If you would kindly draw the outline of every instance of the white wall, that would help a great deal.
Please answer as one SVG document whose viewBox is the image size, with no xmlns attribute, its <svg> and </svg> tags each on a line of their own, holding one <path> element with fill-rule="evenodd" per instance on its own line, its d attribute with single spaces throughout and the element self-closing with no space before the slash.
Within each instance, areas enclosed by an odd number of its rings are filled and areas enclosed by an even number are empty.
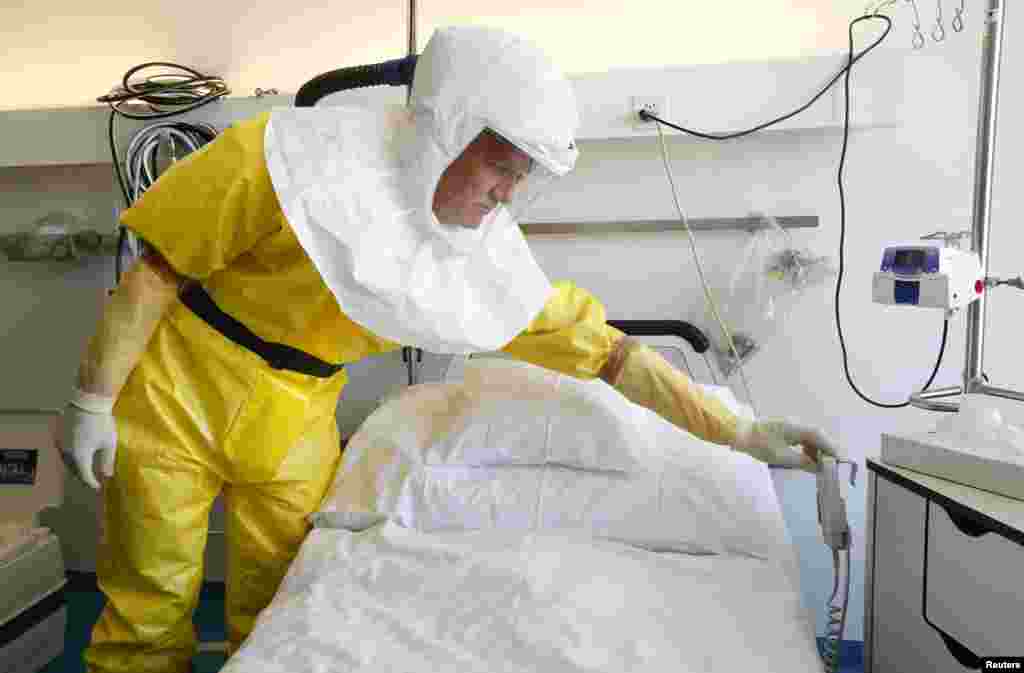
<svg viewBox="0 0 1024 673">
<path fill-rule="evenodd" d="M 967 31 L 915 53 L 910 47 L 910 9 L 901 2 L 888 46 L 904 50 L 907 75 L 906 126 L 852 133 L 846 170 L 847 204 L 846 259 L 842 317 L 851 373 L 860 389 L 873 398 L 898 402 L 920 387 L 935 362 L 942 320 L 935 313 L 880 307 L 870 302 L 870 278 L 885 244 L 936 231 L 969 228 L 983 2 L 968 2 Z M 221 74 L 242 94 L 261 86 L 293 91 L 311 75 L 339 66 L 398 57 L 405 53 L 405 3 L 354 18 L 351 10 L 299 2 L 287 16 L 268 9 L 180 2 L 139 14 L 138 5 L 107 3 L 108 11 L 72 12 L 70 3 L 0 9 L 4 24 L 24 27 L 11 33 L 3 75 L 6 107 L 82 105 L 109 89 L 129 66 L 151 59 L 174 60 Z M 680 65 L 738 60 L 789 58 L 846 47 L 848 20 L 864 9 L 861 1 L 750 0 L 730 3 L 655 3 L 624 13 L 620 3 L 517 5 L 515 16 L 484 15 L 469 3 L 437 2 L 421 9 L 420 46 L 433 25 L 461 20 L 507 25 L 544 43 L 569 72 L 599 71 L 612 66 Z M 835 179 L 842 135 L 820 131 L 773 134 L 717 145 L 672 139 L 669 144 L 683 203 L 691 216 L 735 216 L 756 208 L 777 215 L 818 214 L 822 227 L 793 234 L 820 254 L 838 255 L 839 202 Z M 810 291 L 747 371 L 761 413 L 797 416 L 832 433 L 857 460 L 878 455 L 879 433 L 926 427 L 937 418 L 915 409 L 891 411 L 869 407 L 846 385 L 833 315 L 833 287 Z M 1 263 L 0 284 L 3 300 L 0 406 L 56 406 L 62 402 L 111 275 L 109 264 L 99 262 L 72 267 Z M 682 318 L 703 324 L 702 300 L 685 238 L 678 234 L 530 239 L 540 263 L 552 278 L 571 278 L 597 294 L 613 318 Z M 540 207 L 535 216 L 556 216 L 564 208 L 596 217 L 672 216 L 672 204 L 655 139 L 582 143 L 579 168 Z M 0 232 L 16 231 L 57 205 L 105 223 L 115 199 L 108 165 L 65 169 L 6 169 L 0 173 Z M 1023 208 L 1013 178 L 1019 172 L 1021 94 L 1011 85 L 1024 61 L 1014 41 L 1020 21 L 1009 9 L 993 221 L 992 271 L 1019 273 L 1022 235 L 1014 224 Z M 817 538 L 812 479 L 779 473 L 789 528 L 800 545 L 807 600 L 819 614 L 831 586 L 829 557 Z M 1003 288 L 990 301 L 987 370 L 996 386 L 1024 387 L 1024 367 L 1015 348 L 1020 296 Z M 864 480 L 848 495 L 855 538 L 854 592 L 847 638 L 862 638 Z M 699 247 L 715 284 L 727 278 L 744 234 L 699 232 Z M 963 317 L 952 320 L 946 358 L 935 386 L 957 384 L 963 363 Z M 69 501 L 89 511 L 89 495 L 69 487 Z M 715 97 L 711 90 L 691 92 L 694 98 Z M 81 564 L 91 563 L 83 540 Z M 929 26 L 933 8 L 922 5 Z"/>
<path fill-rule="evenodd" d="M 68 0 L 53 0 L 44 4 L 7 2 L 0 6 L 0 25 L 7 26 L 0 80 L 4 94 L 0 109 L 93 104 L 97 96 L 107 93 L 130 67 L 149 61 L 172 61 L 224 77 L 239 96 L 272 87 L 293 92 L 312 76 L 334 68 L 398 58 L 408 53 L 407 0 L 369 3 L 296 0 L 287 5 L 193 0 L 140 4 L 124 0 L 108 0 L 83 4 Z M 568 73 L 599 72 L 622 65 L 645 66 L 681 65 L 755 59 L 800 57 L 814 51 L 845 46 L 847 17 L 864 10 L 862 0 L 738 0 L 726 3 L 688 3 L 655 0 L 625 11 L 622 3 L 609 0 L 568 1 L 522 0 L 513 5 L 457 0 L 419 0 L 416 42 L 421 51 L 434 27 L 456 23 L 498 24 L 542 42 Z"/>
<path fill-rule="evenodd" d="M 917 52 L 910 49 L 906 17 L 897 23 L 888 43 L 906 48 L 906 124 L 902 127 L 851 133 L 845 172 L 846 210 L 845 268 L 840 314 L 852 378 L 863 394 L 882 402 L 899 402 L 921 388 L 932 369 L 939 349 L 942 317 L 931 311 L 880 306 L 871 302 L 871 274 L 877 269 L 883 246 L 938 231 L 970 229 L 982 29 L 975 9 L 963 34 L 950 33 L 946 42 Z M 838 261 L 840 205 L 836 180 L 843 133 L 829 130 L 768 135 L 713 145 L 675 137 L 668 143 L 683 204 L 691 217 L 738 216 L 755 209 L 778 215 L 819 215 L 820 229 L 793 231 L 795 239 Z M 863 403 L 846 382 L 834 315 L 834 283 L 807 293 L 790 318 L 746 370 L 760 414 L 797 417 L 830 432 L 864 468 L 864 457 L 878 458 L 880 433 L 929 428 L 939 416 L 915 409 L 885 410 Z M 531 240 L 531 248 L 553 278 L 570 277 L 599 296 L 614 319 L 679 317 L 705 326 L 703 300 L 684 233 Z M 596 217 L 670 217 L 674 210 L 656 139 L 582 143 L 579 169 L 531 216 L 555 217 L 561 208 Z M 1007 24 L 992 225 L 991 272 L 1006 275 L 1020 273 L 1023 236 L 1015 225 L 1024 205 L 1014 179 L 1024 168 L 1015 149 L 1021 146 L 1021 131 L 1017 125 L 1024 99 L 1012 82 L 1024 59 L 1015 36 L 1024 35 L 1012 13 Z M 823 610 L 831 589 L 831 557 L 817 529 L 813 478 L 778 472 L 789 527 L 800 546 L 806 598 L 819 616 L 818 633 L 824 629 Z M 990 299 L 985 366 L 994 384 L 1022 389 L 1024 378 L 1017 327 L 1023 298 L 1016 290 L 1000 289 Z M 855 535 L 851 610 L 846 638 L 862 639 L 865 479 L 847 495 Z M 698 232 L 698 244 L 714 287 L 725 287 L 746 234 Z M 959 384 L 964 361 L 964 316 L 952 318 L 945 358 L 933 387 Z M 693 97 L 715 96 L 715 91 L 693 91 Z"/>
</svg>

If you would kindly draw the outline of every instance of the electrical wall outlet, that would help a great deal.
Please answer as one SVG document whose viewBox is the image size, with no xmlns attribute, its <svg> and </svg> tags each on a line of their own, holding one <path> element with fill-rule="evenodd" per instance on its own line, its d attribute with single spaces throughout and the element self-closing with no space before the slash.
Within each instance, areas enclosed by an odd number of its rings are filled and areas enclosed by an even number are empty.
<svg viewBox="0 0 1024 673">
<path fill-rule="evenodd" d="M 640 127 L 655 123 L 651 119 L 641 119 L 640 112 L 645 111 L 650 114 L 654 115 L 663 119 L 667 119 L 668 111 L 668 99 L 664 96 L 634 96 L 630 98 L 630 104 L 631 118 L 635 126 Z"/>
</svg>

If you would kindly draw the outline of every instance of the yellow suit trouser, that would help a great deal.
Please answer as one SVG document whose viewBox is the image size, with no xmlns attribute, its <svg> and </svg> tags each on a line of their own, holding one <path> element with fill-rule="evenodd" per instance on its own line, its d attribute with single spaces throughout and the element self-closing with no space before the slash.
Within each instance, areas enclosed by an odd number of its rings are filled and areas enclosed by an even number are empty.
<svg viewBox="0 0 1024 673">
<path fill-rule="evenodd" d="M 251 631 L 258 613 L 270 602 L 308 530 L 306 517 L 317 508 L 331 483 L 341 452 L 334 411 L 345 377 L 344 371 L 328 380 L 268 369 L 255 355 L 228 341 L 177 302 L 159 327 L 121 393 L 114 410 L 119 438 L 115 474 L 103 488 L 104 519 L 97 566 L 99 586 L 108 599 L 84 658 L 89 672 L 175 673 L 188 671 L 197 642 L 192 620 L 202 581 L 209 512 L 217 494 L 225 497 L 227 554 L 226 611 L 230 652 L 234 652 Z"/>
</svg>

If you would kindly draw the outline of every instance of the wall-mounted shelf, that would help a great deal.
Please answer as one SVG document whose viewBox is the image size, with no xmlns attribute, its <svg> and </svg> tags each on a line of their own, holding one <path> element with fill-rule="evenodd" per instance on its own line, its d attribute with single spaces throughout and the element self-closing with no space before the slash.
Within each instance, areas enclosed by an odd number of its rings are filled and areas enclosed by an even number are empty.
<svg viewBox="0 0 1024 673">
<path fill-rule="evenodd" d="M 0 157 L 0 167 L 100 164 L 112 164 L 108 129 L 110 110 L 107 106 L 93 106 L 0 112 L 0 145 L 4 150 Z M 275 106 L 291 104 L 292 96 L 252 96 L 220 99 L 210 104 L 172 119 L 185 122 L 205 121 L 221 129 L 237 121 L 254 116 Z M 125 150 L 132 135 L 148 123 L 118 116 L 115 122 L 116 141 L 121 152 Z"/>
<path fill-rule="evenodd" d="M 91 230 L 71 234 L 47 235 L 29 234 L 27 233 L 0 235 L 0 259 L 10 261 L 64 261 L 90 257 L 112 255 L 116 253 L 119 237 L 118 233 L 103 233 Z"/>
<path fill-rule="evenodd" d="M 580 140 L 595 140 L 658 137 L 656 124 L 634 122 L 633 97 L 657 97 L 663 99 L 667 109 L 664 120 L 707 134 L 719 135 L 743 131 L 784 116 L 806 104 L 840 72 L 848 60 L 848 53 L 819 54 L 795 60 L 723 63 L 681 67 L 612 70 L 608 72 L 574 77 L 581 118 Z M 856 76 L 851 78 L 851 128 L 899 126 L 903 120 L 906 49 L 879 47 L 855 65 Z M 841 77 L 833 87 L 804 112 L 768 128 L 760 133 L 842 128 L 844 109 L 843 82 Z M 696 142 L 716 142 L 700 139 L 664 127 L 664 133 Z"/>
<path fill-rule="evenodd" d="M 667 121 L 714 134 L 747 129 L 785 114 L 808 102 L 841 68 L 847 57 L 845 53 L 813 56 L 801 60 L 718 64 L 682 67 L 613 70 L 605 73 L 572 76 L 582 122 L 577 136 L 580 141 L 617 140 L 657 136 L 657 125 L 634 123 L 632 97 L 657 95 L 667 100 Z M 0 111 L 0 167 L 96 164 L 112 163 L 108 137 L 109 107 L 97 105 L 51 109 Z M 856 65 L 857 76 L 852 78 L 851 121 L 853 128 L 899 125 L 903 118 L 905 50 L 878 49 Z M 185 121 L 203 121 L 222 128 L 275 107 L 293 105 L 294 94 L 227 97 L 176 118 Z M 809 110 L 767 130 L 788 131 L 843 127 L 841 80 Z M 334 105 L 348 101 L 369 105 L 405 103 L 405 87 L 386 86 L 337 93 L 321 104 Z M 126 148 L 129 137 L 146 123 L 118 117 L 116 125 L 118 148 Z M 670 130 L 670 135 L 698 142 L 708 142 Z"/>
<path fill-rule="evenodd" d="M 683 223 L 678 217 L 671 219 L 619 220 L 601 220 L 562 222 L 551 221 L 522 223 L 520 227 L 526 235 L 569 234 L 576 235 L 618 233 L 650 233 L 686 230 Z M 763 218 L 755 217 L 744 217 L 740 218 L 716 218 L 688 219 L 688 225 L 691 230 L 709 230 L 718 231 L 741 230 L 751 232 L 766 228 Z M 779 225 L 784 228 L 813 228 L 819 226 L 819 218 L 815 216 L 775 217 Z"/>
</svg>

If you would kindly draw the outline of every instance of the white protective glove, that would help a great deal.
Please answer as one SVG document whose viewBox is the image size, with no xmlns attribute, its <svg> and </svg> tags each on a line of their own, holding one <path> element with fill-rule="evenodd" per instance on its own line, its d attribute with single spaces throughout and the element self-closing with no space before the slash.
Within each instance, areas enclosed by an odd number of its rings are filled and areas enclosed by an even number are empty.
<svg viewBox="0 0 1024 673">
<path fill-rule="evenodd" d="M 811 473 L 817 473 L 817 458 L 820 452 L 837 460 L 845 460 L 845 454 L 819 430 L 785 420 L 777 419 L 758 421 L 739 419 L 736 438 L 733 448 L 749 455 L 767 464 L 799 468 Z"/>
<path fill-rule="evenodd" d="M 101 472 L 106 477 L 113 477 L 116 457 L 117 435 L 115 420 L 112 414 L 114 399 L 81 391 L 76 389 L 62 415 L 58 437 L 58 445 L 66 466 L 87 485 L 96 490 L 100 490 L 100 485 L 94 473 L 93 462 L 97 452 L 101 453 Z"/>
</svg>

